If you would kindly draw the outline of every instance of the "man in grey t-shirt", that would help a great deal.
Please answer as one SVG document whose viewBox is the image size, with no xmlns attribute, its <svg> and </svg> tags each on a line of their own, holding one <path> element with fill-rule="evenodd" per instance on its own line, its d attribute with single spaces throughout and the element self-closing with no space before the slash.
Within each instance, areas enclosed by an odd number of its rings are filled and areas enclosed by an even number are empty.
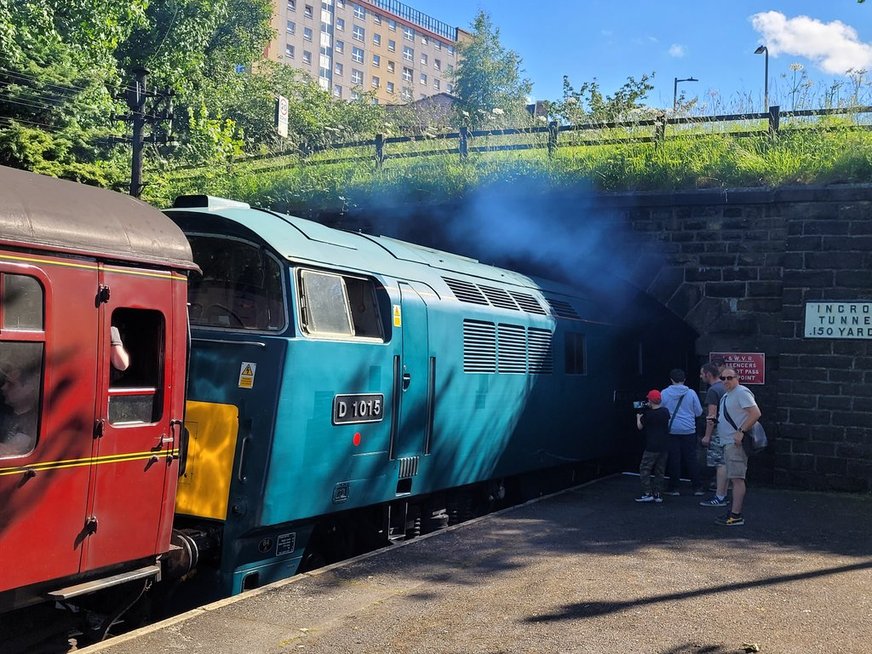
<svg viewBox="0 0 872 654">
<path fill-rule="evenodd" d="M 751 428 L 761 418 L 761 412 L 750 389 L 739 384 L 739 378 L 732 368 L 724 368 L 719 379 L 724 382 L 726 392 L 721 401 L 717 430 L 718 441 L 723 445 L 727 478 L 733 485 L 732 505 L 728 514 L 717 520 L 718 524 L 729 526 L 744 525 L 744 518 L 742 512 L 746 489 L 745 479 L 748 459 L 742 444 Z"/>
</svg>

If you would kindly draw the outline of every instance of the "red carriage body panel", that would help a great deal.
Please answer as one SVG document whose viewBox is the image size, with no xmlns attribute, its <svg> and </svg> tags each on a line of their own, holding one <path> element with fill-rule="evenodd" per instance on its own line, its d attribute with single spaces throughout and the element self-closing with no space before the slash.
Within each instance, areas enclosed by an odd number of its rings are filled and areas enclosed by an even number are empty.
<svg viewBox="0 0 872 654">
<path fill-rule="evenodd" d="M 0 609 L 16 608 L 54 590 L 141 565 L 169 550 L 174 498 L 179 469 L 178 453 L 183 415 L 186 350 L 186 271 L 195 269 L 184 234 L 158 211 L 126 196 L 0 167 L 0 402 Z M 131 360 L 124 372 L 112 366 L 111 328 L 118 329 Z"/>
</svg>

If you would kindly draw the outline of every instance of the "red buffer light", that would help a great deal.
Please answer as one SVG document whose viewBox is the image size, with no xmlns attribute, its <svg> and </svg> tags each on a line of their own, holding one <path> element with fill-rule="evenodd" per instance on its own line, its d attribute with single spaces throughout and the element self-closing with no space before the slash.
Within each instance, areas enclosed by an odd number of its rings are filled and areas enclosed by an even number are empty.
<svg viewBox="0 0 872 654">
<path fill-rule="evenodd" d="M 360 445 L 362 438 L 361 434 L 358 432 L 356 432 L 353 437 L 353 445 L 356 447 Z"/>
</svg>

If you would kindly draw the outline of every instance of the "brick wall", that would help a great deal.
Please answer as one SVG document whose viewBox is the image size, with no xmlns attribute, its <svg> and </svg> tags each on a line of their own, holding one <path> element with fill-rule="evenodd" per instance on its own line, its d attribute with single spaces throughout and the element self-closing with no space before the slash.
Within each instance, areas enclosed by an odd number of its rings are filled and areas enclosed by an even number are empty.
<svg viewBox="0 0 872 654">
<path fill-rule="evenodd" d="M 663 257 L 639 257 L 649 262 L 632 271 L 632 279 L 698 330 L 697 352 L 703 361 L 709 351 L 765 352 L 766 356 L 766 385 L 752 387 L 764 413 L 763 421 L 773 442 L 772 451 L 755 467 L 778 485 L 858 491 L 872 491 L 872 340 L 808 339 L 803 336 L 806 301 L 872 301 L 872 185 L 847 187 L 648 194 L 623 194 L 601 197 L 604 208 L 628 223 L 643 250 Z"/>
</svg>

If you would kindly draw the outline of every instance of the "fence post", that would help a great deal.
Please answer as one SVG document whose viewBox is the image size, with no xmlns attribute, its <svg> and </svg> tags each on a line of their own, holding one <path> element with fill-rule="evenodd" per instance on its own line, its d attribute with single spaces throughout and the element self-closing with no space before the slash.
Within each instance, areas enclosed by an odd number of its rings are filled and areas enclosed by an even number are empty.
<svg viewBox="0 0 872 654">
<path fill-rule="evenodd" d="M 654 142 L 656 148 L 661 145 L 665 139 L 666 124 L 666 114 L 664 112 L 655 116 L 654 121 Z"/>
<path fill-rule="evenodd" d="M 459 145 L 460 155 L 462 159 L 466 159 L 468 155 L 468 131 L 469 131 L 467 127 L 460 127 L 460 136 Z"/>
<path fill-rule="evenodd" d="M 375 148 L 376 164 L 377 168 L 381 168 L 383 164 L 384 160 L 384 134 L 376 134 L 375 139 Z"/>
<path fill-rule="evenodd" d="M 768 124 L 770 137 L 775 137 L 779 131 L 780 123 L 780 107 L 777 105 L 769 107 L 769 111 Z"/>
<path fill-rule="evenodd" d="M 549 157 L 553 157 L 557 148 L 558 134 L 558 123 L 555 121 L 551 121 L 548 125 L 548 140 L 547 145 Z"/>
</svg>

